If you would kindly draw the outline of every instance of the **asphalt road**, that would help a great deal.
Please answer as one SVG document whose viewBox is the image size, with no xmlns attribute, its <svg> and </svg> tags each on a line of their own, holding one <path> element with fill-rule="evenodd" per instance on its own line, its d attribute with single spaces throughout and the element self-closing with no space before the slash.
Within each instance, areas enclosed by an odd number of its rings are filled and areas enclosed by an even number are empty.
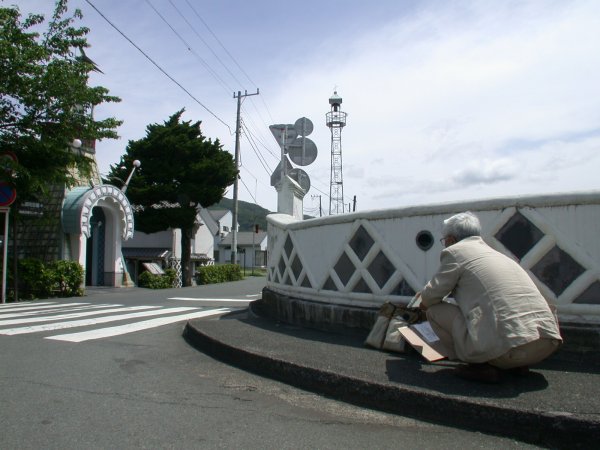
<svg viewBox="0 0 600 450">
<path fill-rule="evenodd" d="M 242 282 L 183 289 L 158 291 L 139 289 L 94 289 L 82 298 L 40 301 L 32 305 L 0 305 L 0 449 L 113 449 L 146 448 L 156 449 L 185 448 L 285 449 L 448 448 L 527 448 L 524 444 L 497 437 L 443 427 L 348 405 L 244 372 L 218 362 L 188 346 L 181 336 L 186 319 L 163 323 L 165 318 L 209 312 L 206 320 L 215 320 L 223 307 L 232 310 L 245 308 L 247 302 L 257 298 L 264 283 L 264 278 L 250 278 Z M 155 312 L 149 316 L 122 317 L 144 312 Z M 43 309 L 23 309 L 32 306 Z"/>
</svg>

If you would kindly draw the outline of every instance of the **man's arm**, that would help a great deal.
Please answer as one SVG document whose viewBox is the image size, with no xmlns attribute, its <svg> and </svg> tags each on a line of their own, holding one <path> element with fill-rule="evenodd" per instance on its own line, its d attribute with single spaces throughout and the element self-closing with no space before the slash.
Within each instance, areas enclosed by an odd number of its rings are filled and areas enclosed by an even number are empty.
<svg viewBox="0 0 600 450">
<path fill-rule="evenodd" d="M 460 276 L 461 269 L 454 256 L 448 249 L 444 249 L 440 256 L 440 267 L 437 272 L 425 286 L 420 293 L 421 300 L 421 304 L 426 308 L 442 301 L 442 299 L 452 292 L 457 283 Z"/>
</svg>

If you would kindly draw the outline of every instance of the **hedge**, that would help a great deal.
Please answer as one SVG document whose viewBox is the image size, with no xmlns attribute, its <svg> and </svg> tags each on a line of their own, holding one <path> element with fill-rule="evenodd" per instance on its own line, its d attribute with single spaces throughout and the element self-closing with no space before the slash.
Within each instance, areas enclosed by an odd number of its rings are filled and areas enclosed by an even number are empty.
<svg viewBox="0 0 600 450">
<path fill-rule="evenodd" d="M 235 264 L 226 264 L 222 265 L 200 266 L 195 275 L 196 283 L 200 285 L 226 282 L 233 281 L 237 281 L 242 279 L 242 273 L 239 265 Z"/>
<path fill-rule="evenodd" d="M 175 269 L 166 269 L 164 275 L 156 275 L 146 271 L 140 274 L 138 280 L 138 286 L 153 289 L 160 289 L 173 288 L 176 280 L 177 275 Z"/>
<path fill-rule="evenodd" d="M 45 264 L 41 261 L 36 259 L 31 258 L 18 261 L 19 295 L 22 299 L 30 299 L 41 298 L 82 296 L 84 293 L 83 287 L 84 277 L 84 269 L 77 261 L 56 261 Z"/>
</svg>

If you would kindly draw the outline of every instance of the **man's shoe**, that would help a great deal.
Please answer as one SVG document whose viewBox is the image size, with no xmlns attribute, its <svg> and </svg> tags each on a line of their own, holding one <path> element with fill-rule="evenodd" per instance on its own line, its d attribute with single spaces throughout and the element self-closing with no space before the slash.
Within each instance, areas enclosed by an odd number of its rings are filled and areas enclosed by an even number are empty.
<svg viewBox="0 0 600 450">
<path fill-rule="evenodd" d="M 520 366 L 522 367 L 517 367 L 509 369 L 508 370 L 509 373 L 516 376 L 525 376 L 529 374 L 530 370 L 528 366 Z"/>
<path fill-rule="evenodd" d="M 455 368 L 454 372 L 458 377 L 472 381 L 495 384 L 499 383 L 501 379 L 501 370 L 486 363 L 482 364 L 473 364 L 461 365 Z"/>
</svg>

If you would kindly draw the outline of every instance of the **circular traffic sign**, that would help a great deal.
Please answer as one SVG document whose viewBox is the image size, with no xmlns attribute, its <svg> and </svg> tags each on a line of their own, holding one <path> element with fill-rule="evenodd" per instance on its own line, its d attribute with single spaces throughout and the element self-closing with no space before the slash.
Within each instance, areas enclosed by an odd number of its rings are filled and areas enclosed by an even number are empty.
<svg viewBox="0 0 600 450">
<path fill-rule="evenodd" d="M 11 205 L 15 201 L 16 197 L 16 192 L 15 188 L 11 186 L 7 183 L 0 183 L 0 207 L 5 207 Z"/>
<path fill-rule="evenodd" d="M 292 179 L 298 183 L 305 193 L 309 191 L 311 186 L 310 179 L 307 173 L 303 170 L 298 168 L 293 168 L 295 169 L 290 170 L 289 175 Z"/>
<path fill-rule="evenodd" d="M 315 143 L 308 138 L 303 137 L 299 137 L 292 142 L 288 148 L 288 154 L 291 160 L 296 164 L 302 166 L 308 165 L 314 162 L 317 157 L 318 151 Z"/>
<path fill-rule="evenodd" d="M 311 134 L 314 128 L 313 124 L 311 120 L 305 117 L 302 117 L 295 122 L 294 127 L 294 128 L 299 136 L 307 136 Z"/>
</svg>

